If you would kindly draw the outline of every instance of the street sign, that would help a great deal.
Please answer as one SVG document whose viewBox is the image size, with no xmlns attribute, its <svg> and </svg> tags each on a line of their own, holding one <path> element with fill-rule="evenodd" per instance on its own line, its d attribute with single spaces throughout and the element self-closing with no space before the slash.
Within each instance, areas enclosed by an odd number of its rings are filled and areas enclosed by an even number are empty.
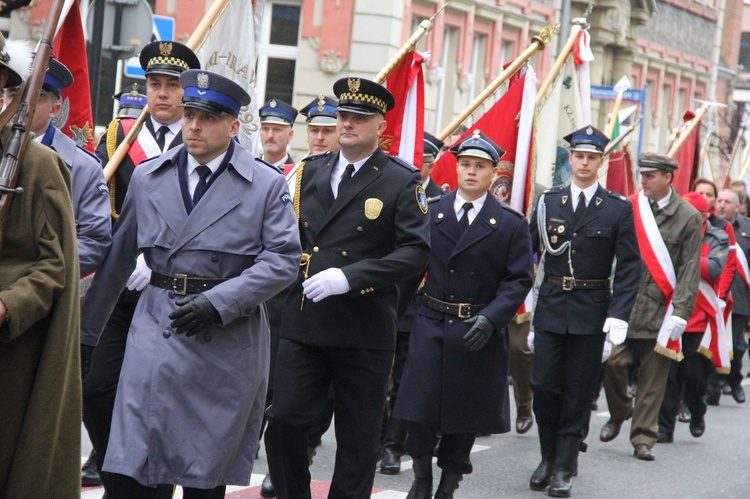
<svg viewBox="0 0 750 499">
<path fill-rule="evenodd" d="M 87 18 L 87 29 L 89 33 L 94 33 L 95 11 L 102 6 L 104 7 L 104 15 L 102 41 L 102 53 L 106 56 L 111 55 L 118 59 L 125 59 L 139 53 L 142 48 L 151 40 L 153 20 L 153 12 L 146 0 L 96 0 L 96 8 L 90 8 Z"/>
<path fill-rule="evenodd" d="M 175 21 L 172 17 L 153 15 L 153 34 L 156 40 L 174 40 L 175 34 Z M 125 76 L 130 78 L 145 79 L 145 73 L 140 64 L 139 58 L 137 56 L 127 59 L 124 70 Z"/>
</svg>

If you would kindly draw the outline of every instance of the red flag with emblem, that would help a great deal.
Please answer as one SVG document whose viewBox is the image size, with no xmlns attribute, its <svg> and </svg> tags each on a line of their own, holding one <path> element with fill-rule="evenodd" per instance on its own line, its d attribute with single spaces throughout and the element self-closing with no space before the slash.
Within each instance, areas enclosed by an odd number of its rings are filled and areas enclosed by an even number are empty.
<svg viewBox="0 0 750 499">
<path fill-rule="evenodd" d="M 63 108 L 55 123 L 61 131 L 70 137 L 80 146 L 94 152 L 94 134 L 89 81 L 89 75 L 84 35 L 78 0 L 74 0 L 70 9 L 58 25 L 58 30 L 53 42 L 53 51 L 55 58 L 67 67 L 74 76 L 74 84 L 64 89 L 62 94 Z"/>
</svg>

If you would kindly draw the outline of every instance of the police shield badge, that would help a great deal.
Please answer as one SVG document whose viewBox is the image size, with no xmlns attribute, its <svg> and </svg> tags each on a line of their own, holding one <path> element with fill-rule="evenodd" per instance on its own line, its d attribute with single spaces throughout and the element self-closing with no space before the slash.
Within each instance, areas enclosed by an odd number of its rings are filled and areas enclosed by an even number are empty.
<svg viewBox="0 0 750 499">
<path fill-rule="evenodd" d="M 383 207 L 383 203 L 380 199 L 374 198 L 370 198 L 365 201 L 365 215 L 368 219 L 373 220 L 377 219 L 381 212 Z"/>
</svg>

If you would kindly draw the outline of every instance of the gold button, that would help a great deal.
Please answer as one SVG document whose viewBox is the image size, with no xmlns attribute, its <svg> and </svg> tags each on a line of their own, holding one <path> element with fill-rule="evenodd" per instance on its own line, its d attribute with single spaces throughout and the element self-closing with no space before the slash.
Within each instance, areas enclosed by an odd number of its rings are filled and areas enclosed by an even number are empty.
<svg viewBox="0 0 750 499">
<path fill-rule="evenodd" d="M 357 231 L 362 232 L 363 230 L 364 229 L 360 226 L 358 226 L 357 229 Z"/>
<path fill-rule="evenodd" d="M 365 294 L 365 290 L 361 290 L 361 294 Z"/>
<path fill-rule="evenodd" d="M 318 251 L 319 253 L 319 247 L 315 246 L 313 249 L 313 252 L 317 253 Z"/>
<path fill-rule="evenodd" d="M 308 222 L 304 222 L 303 224 L 304 228 L 308 228 Z"/>
<path fill-rule="evenodd" d="M 341 254 L 342 257 L 347 257 L 348 255 L 346 251 L 342 251 Z"/>
</svg>

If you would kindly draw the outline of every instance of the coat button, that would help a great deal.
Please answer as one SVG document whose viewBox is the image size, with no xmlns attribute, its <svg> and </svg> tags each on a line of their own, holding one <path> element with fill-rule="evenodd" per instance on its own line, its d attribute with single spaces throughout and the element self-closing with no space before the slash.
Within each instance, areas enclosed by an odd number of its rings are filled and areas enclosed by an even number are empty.
<svg viewBox="0 0 750 499">
<path fill-rule="evenodd" d="M 359 226 L 358 226 L 356 230 L 360 232 L 363 232 L 363 227 Z"/>
<path fill-rule="evenodd" d="M 313 252 L 317 253 L 318 251 L 319 253 L 319 247 L 315 246 L 314 248 L 313 246 Z"/>
<path fill-rule="evenodd" d="M 168 292 L 168 296 L 170 299 L 174 299 L 176 295 L 175 295 L 174 291 L 170 291 Z"/>
<path fill-rule="evenodd" d="M 576 254 L 576 250 L 572 250 L 571 252 L 572 254 Z"/>
<path fill-rule="evenodd" d="M 217 254 L 212 254 L 211 258 L 211 262 L 215 263 L 219 261 L 219 258 Z"/>
<path fill-rule="evenodd" d="M 308 222 L 304 222 L 303 225 L 304 228 L 308 228 L 309 225 Z"/>
<path fill-rule="evenodd" d="M 453 301 L 454 299 L 454 295 L 450 295 L 449 300 Z"/>
<path fill-rule="evenodd" d="M 204 341 L 206 342 L 210 342 L 212 339 L 212 335 L 208 333 L 205 333 L 203 336 Z"/>
<path fill-rule="evenodd" d="M 342 257 L 347 257 L 348 255 L 346 251 L 342 251 L 341 254 Z"/>
<path fill-rule="evenodd" d="M 171 335 L 170 331 L 166 330 L 162 332 L 163 338 L 167 339 L 171 337 Z"/>
<path fill-rule="evenodd" d="M 449 272 L 450 275 L 454 275 L 455 273 L 455 272 L 452 268 Z"/>
<path fill-rule="evenodd" d="M 454 319 L 453 321 L 452 319 L 448 321 L 449 326 L 450 325 L 453 325 L 454 323 Z"/>
<path fill-rule="evenodd" d="M 470 277 L 475 277 L 476 273 L 475 275 L 475 272 L 470 272 Z"/>
<path fill-rule="evenodd" d="M 577 232 L 574 232 L 573 235 L 573 237 L 576 237 L 577 236 Z"/>
</svg>

